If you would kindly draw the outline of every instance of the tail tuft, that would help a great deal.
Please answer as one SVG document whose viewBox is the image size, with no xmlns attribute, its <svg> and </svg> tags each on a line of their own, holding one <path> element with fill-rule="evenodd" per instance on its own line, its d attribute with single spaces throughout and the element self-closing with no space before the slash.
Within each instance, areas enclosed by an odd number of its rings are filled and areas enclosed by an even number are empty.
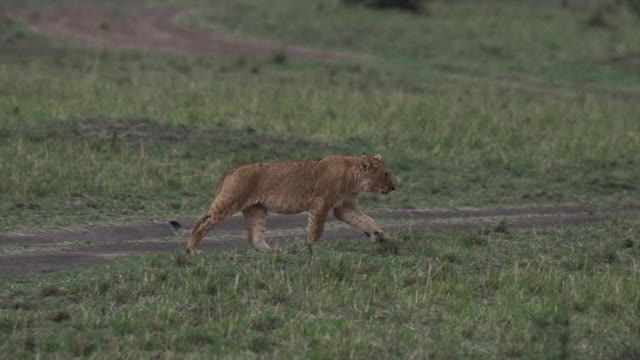
<svg viewBox="0 0 640 360">
<path fill-rule="evenodd" d="M 180 233 L 180 231 L 182 228 L 182 227 L 181 223 L 175 220 L 168 221 L 171 226 L 173 230 L 176 234 Z"/>
</svg>

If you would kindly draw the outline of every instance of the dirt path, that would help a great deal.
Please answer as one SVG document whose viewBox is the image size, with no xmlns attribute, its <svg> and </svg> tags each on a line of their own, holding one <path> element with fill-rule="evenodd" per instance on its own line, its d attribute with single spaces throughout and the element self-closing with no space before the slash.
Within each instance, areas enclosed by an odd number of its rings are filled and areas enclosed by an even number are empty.
<svg viewBox="0 0 640 360">
<path fill-rule="evenodd" d="M 20 19 L 33 29 L 48 36 L 80 41 L 90 45 L 107 45 L 119 48 L 157 50 L 174 53 L 219 56 L 233 56 L 266 59 L 271 58 L 277 53 L 284 51 L 288 59 L 310 60 L 328 62 L 356 61 L 366 59 L 366 55 L 330 52 L 313 49 L 302 46 L 245 36 L 231 35 L 183 25 L 178 23 L 177 19 L 193 10 L 182 8 L 151 7 L 147 8 L 129 7 L 124 11 L 119 8 L 87 4 L 80 4 L 72 6 L 59 7 L 42 11 L 26 6 L 16 6 L 5 11 Z"/>
<path fill-rule="evenodd" d="M 82 231 L 64 231 L 45 234 L 25 235 L 0 234 L 0 277 L 11 277 L 35 273 L 105 264 L 122 255 L 149 253 L 162 253 L 183 251 L 188 235 L 184 232 L 176 234 L 172 226 L 167 223 L 116 225 L 93 228 Z M 640 216 L 640 206 L 590 206 L 569 205 L 563 206 L 436 211 L 426 210 L 409 210 L 375 211 L 370 213 L 390 234 L 439 232 L 448 230 L 493 228 L 501 222 L 509 229 L 540 228 L 583 224 L 617 218 Z M 243 219 L 239 216 L 234 216 L 223 223 L 204 240 L 201 248 L 206 252 L 248 248 Z M 278 246 L 305 239 L 306 216 L 302 214 L 289 216 L 274 215 L 269 218 L 267 237 L 269 243 Z M 367 241 L 360 232 L 331 219 L 321 241 L 341 240 Z M 191 226 L 185 222 L 185 227 Z"/>
</svg>

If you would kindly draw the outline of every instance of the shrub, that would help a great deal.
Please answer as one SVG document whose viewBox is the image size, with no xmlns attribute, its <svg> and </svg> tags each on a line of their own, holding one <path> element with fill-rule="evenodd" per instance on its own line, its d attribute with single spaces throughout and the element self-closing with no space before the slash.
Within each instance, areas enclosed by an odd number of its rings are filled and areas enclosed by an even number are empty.
<svg viewBox="0 0 640 360">
<path fill-rule="evenodd" d="M 640 0 L 626 0 L 626 2 L 631 11 L 635 13 L 636 15 L 640 17 Z"/>
</svg>

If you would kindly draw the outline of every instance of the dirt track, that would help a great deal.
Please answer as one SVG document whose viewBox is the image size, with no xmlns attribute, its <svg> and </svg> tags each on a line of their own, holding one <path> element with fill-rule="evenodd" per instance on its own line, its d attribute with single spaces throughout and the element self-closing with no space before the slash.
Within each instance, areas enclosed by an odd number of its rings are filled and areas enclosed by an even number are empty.
<svg viewBox="0 0 640 360">
<path fill-rule="evenodd" d="M 61 232 L 33 235 L 18 235 L 0 234 L 0 278 L 109 263 L 118 256 L 130 254 L 175 252 L 184 250 L 187 234 L 176 234 L 167 221 L 162 223 L 107 226 L 72 232 Z M 441 211 L 419 210 L 402 210 L 369 212 L 390 234 L 438 232 L 457 229 L 473 229 L 492 228 L 503 220 L 508 230 L 545 227 L 575 225 L 619 218 L 640 216 L 640 206 L 596 207 L 569 205 L 528 208 L 503 208 Z M 208 238 L 203 241 L 201 249 L 207 252 L 248 248 L 242 216 L 236 216 L 227 220 L 210 233 Z M 306 216 L 302 214 L 290 216 L 272 216 L 269 220 L 267 240 L 272 245 L 281 245 L 305 239 Z M 341 240 L 367 241 L 361 233 L 332 219 L 321 241 Z"/>
<path fill-rule="evenodd" d="M 120 48 L 153 50 L 185 54 L 246 57 L 264 59 L 272 58 L 276 54 L 284 51 L 288 59 L 309 60 L 327 62 L 355 61 L 366 59 L 366 55 L 330 52 L 313 49 L 302 46 L 244 36 L 239 36 L 210 31 L 180 24 L 177 19 L 193 10 L 182 8 L 150 7 L 151 8 L 128 7 L 125 12 L 113 7 L 100 6 L 93 4 L 84 4 L 71 7 L 59 7 L 49 11 L 41 11 L 25 6 L 19 6 L 8 9 L 8 13 L 22 20 L 33 29 L 48 36 L 79 41 L 89 45 L 106 45 Z"/>
</svg>

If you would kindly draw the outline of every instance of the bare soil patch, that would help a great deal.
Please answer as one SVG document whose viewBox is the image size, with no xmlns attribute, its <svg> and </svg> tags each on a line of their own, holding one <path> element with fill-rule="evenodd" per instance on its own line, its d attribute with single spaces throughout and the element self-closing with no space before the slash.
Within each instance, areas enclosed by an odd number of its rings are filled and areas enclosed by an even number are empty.
<svg viewBox="0 0 640 360">
<path fill-rule="evenodd" d="M 112 7 L 93 4 L 79 4 L 74 6 L 57 7 L 46 11 L 42 11 L 25 5 L 8 8 L 8 13 L 20 19 L 35 30 L 48 36 L 79 41 L 86 44 L 108 46 L 126 49 L 143 49 L 185 54 L 216 56 L 228 56 L 267 59 L 272 58 L 277 54 L 285 53 L 288 59 L 331 62 L 357 61 L 367 59 L 365 55 L 324 51 L 276 41 L 221 33 L 198 28 L 178 23 L 177 19 L 195 9 L 159 7 Z"/>
<path fill-rule="evenodd" d="M 631 67 L 640 69 L 640 52 L 635 52 L 633 53 L 629 53 L 608 58 L 602 61 L 602 63 L 612 65 L 616 65 L 620 66 Z"/>
<path fill-rule="evenodd" d="M 312 147 L 327 149 L 339 149 L 339 146 L 327 143 L 286 136 L 277 136 L 261 133 L 250 127 L 243 129 L 219 128 L 201 128 L 182 124 L 178 125 L 168 124 L 145 118 L 131 118 L 117 119 L 98 116 L 98 117 L 56 121 L 52 121 L 44 125 L 44 128 L 35 128 L 36 136 L 45 137 L 73 137 L 79 139 L 95 140 L 110 142 L 143 143 L 171 143 L 194 144 L 214 144 L 218 145 L 233 144 L 237 145 L 247 142 L 278 146 Z M 27 134 L 35 129 L 25 129 Z"/>
<path fill-rule="evenodd" d="M 97 227 L 79 231 L 64 231 L 36 234 L 0 234 L 0 277 L 6 277 L 105 264 L 119 256 L 131 254 L 178 252 L 184 251 L 188 232 L 176 231 L 168 221 L 148 224 L 128 224 Z M 640 216 L 640 206 L 598 206 L 564 205 L 556 206 L 513 208 L 499 208 L 439 211 L 429 210 L 398 210 L 369 212 L 392 234 L 436 232 L 459 229 L 484 229 L 488 231 L 508 231 L 518 229 L 576 225 L 601 221 Z M 245 237 L 245 225 L 242 216 L 234 216 L 218 226 L 201 245 L 204 251 L 224 251 L 249 248 Z M 267 240 L 274 246 L 305 240 L 306 214 L 283 216 L 275 215 L 269 218 Z M 356 229 L 332 226 L 322 236 L 323 241 L 367 241 Z M 405 224 L 391 221 L 399 219 L 412 222 Z M 190 221 L 184 221 L 184 228 L 190 227 Z"/>
</svg>

